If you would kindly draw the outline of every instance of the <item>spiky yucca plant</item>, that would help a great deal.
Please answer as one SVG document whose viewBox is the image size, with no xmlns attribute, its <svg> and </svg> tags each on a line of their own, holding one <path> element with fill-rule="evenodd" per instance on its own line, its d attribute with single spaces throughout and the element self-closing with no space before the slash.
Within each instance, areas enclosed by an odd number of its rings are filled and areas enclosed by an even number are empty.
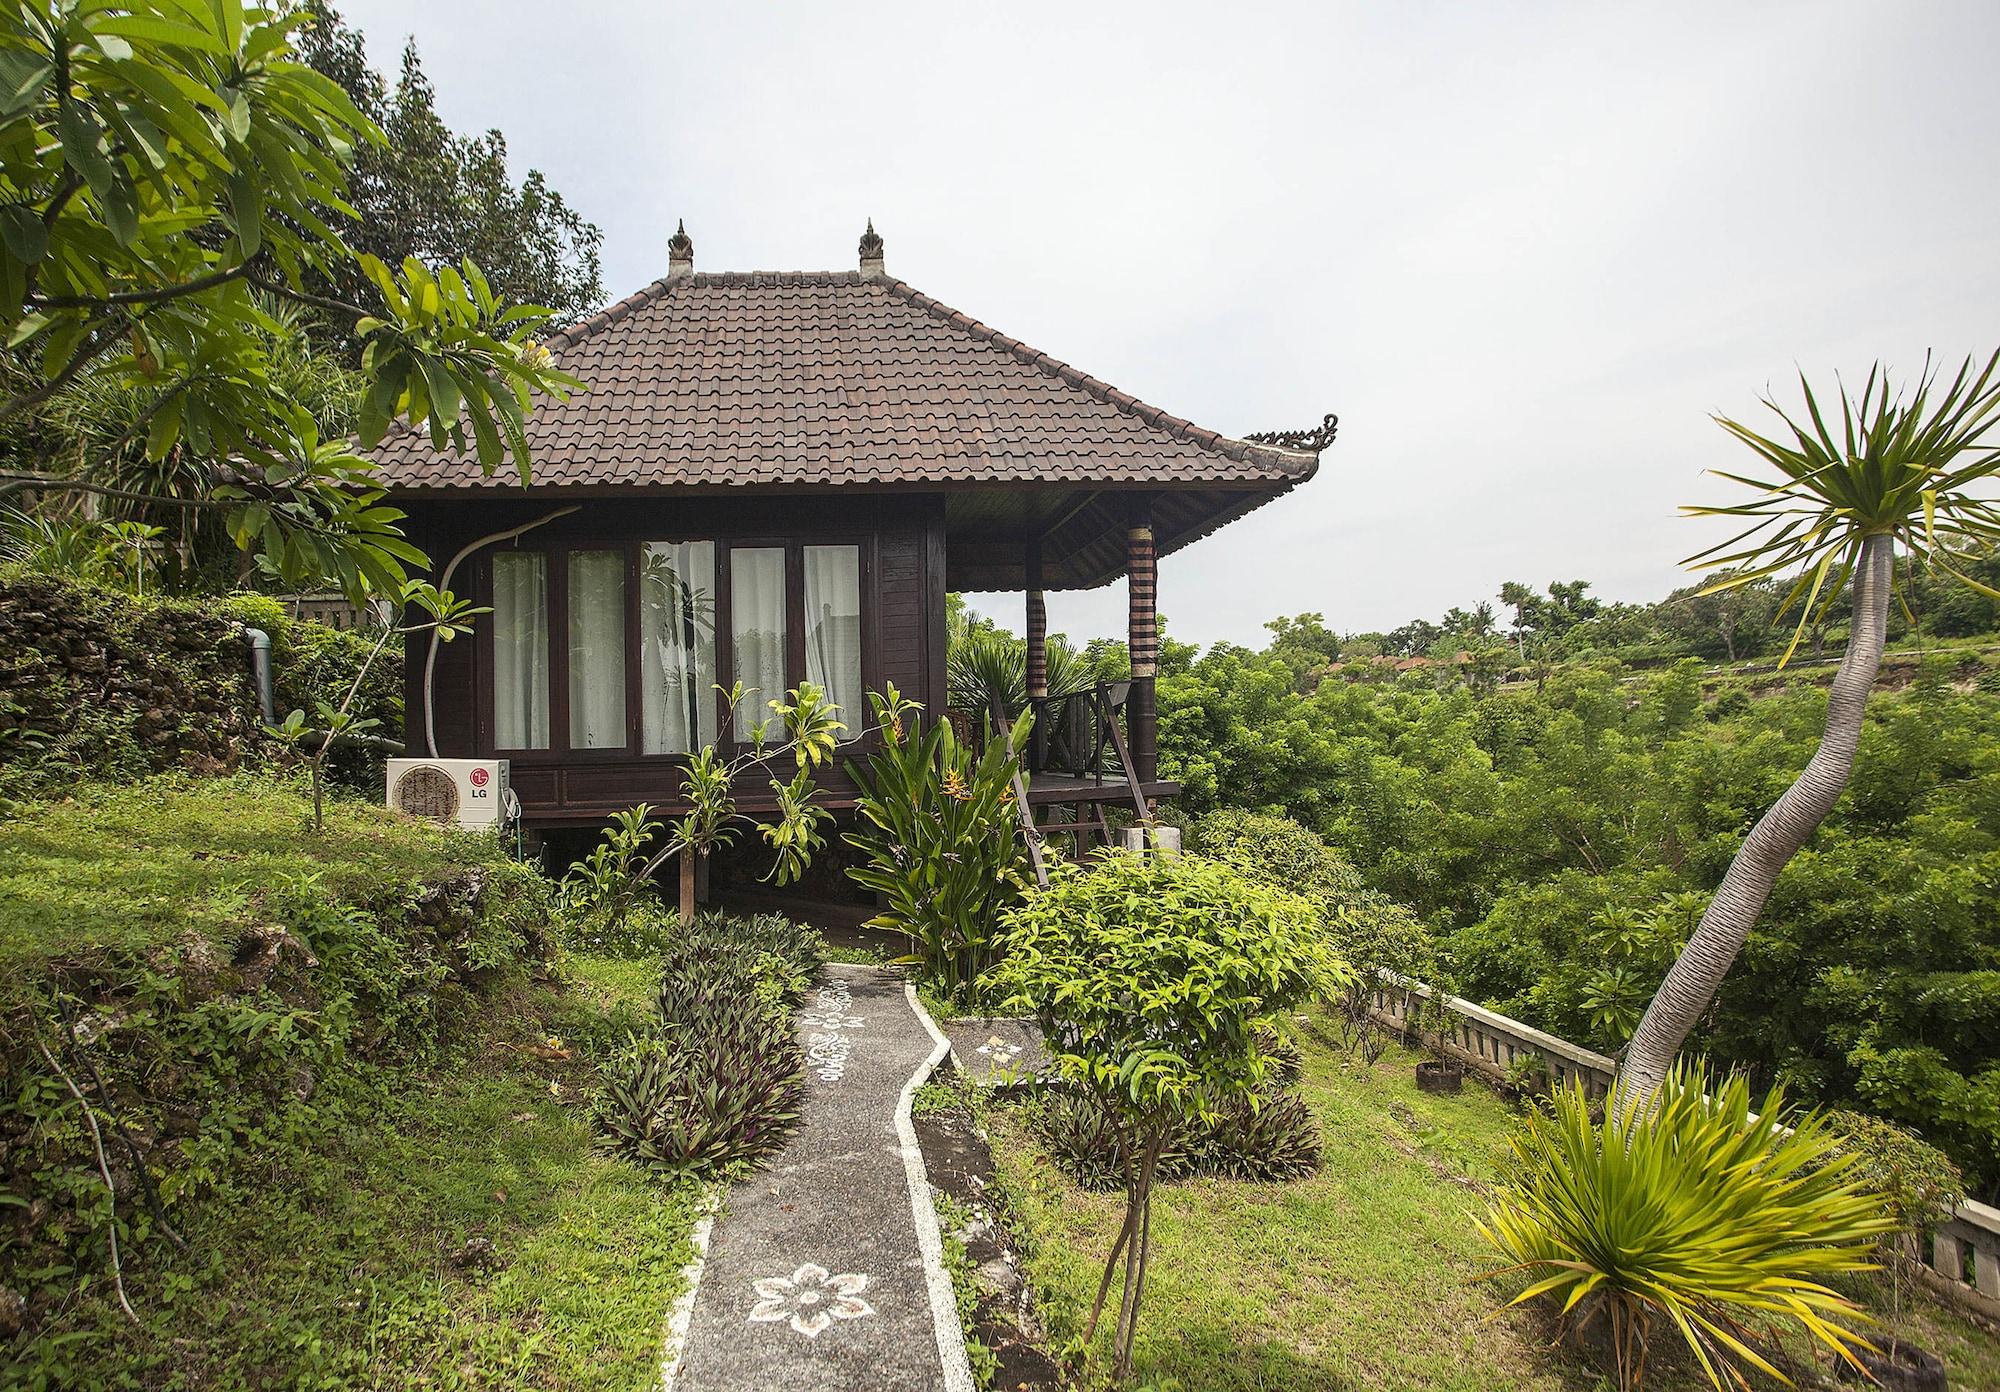
<svg viewBox="0 0 2000 1392">
<path fill-rule="evenodd" d="M 1876 1240 L 1895 1225 L 1880 1199 L 1864 1190 L 1838 1137 L 1818 1114 L 1787 1117 L 1782 1089 L 1773 1089 L 1753 1115 L 1747 1083 L 1738 1075 L 1716 1083 L 1703 1067 L 1680 1064 L 1671 1069 L 1648 1107 L 1606 1106 L 1600 1115 L 1575 1081 L 1556 1093 L 1547 1112 L 1534 1111 L 1514 1138 L 1511 1180 L 1477 1228 L 1510 1262 L 1490 1275 L 1526 1278 L 1510 1305 L 1545 1296 L 1557 1302 L 1564 1320 L 1606 1321 L 1619 1385 L 1628 1392 L 1643 1384 L 1648 1333 L 1658 1320 L 1673 1325 L 1714 1387 L 1748 1387 L 1743 1365 L 1790 1383 L 1753 1344 L 1759 1327 L 1792 1322 L 1857 1370 L 1853 1349 L 1874 1347 L 1849 1326 L 1868 1317 L 1824 1282 L 1831 1277 L 1872 1268 Z"/>
</svg>

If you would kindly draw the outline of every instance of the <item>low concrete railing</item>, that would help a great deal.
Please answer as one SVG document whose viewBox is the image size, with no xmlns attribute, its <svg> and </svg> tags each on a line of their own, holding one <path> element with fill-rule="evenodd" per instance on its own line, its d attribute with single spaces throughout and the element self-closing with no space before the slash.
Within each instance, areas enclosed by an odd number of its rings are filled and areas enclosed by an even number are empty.
<svg viewBox="0 0 2000 1392">
<path fill-rule="evenodd" d="M 1935 1232 L 1925 1271 L 1935 1287 L 1992 1317 L 2000 1318 L 2000 1209 L 1968 1199 L 1960 1204 L 1953 1217 Z"/>
<path fill-rule="evenodd" d="M 1504 1081 L 1518 1062 L 1540 1058 L 1553 1086 L 1578 1078 L 1591 1098 L 1603 1096 L 1615 1082 L 1616 1061 L 1448 993 L 1441 998 L 1445 1024 L 1443 1052 L 1493 1080 Z M 1928 1285 L 1989 1317 L 2000 1318 L 2000 1209 L 1968 1199 L 1935 1232 L 1923 1266 Z M 1437 994 L 1430 985 L 1387 972 L 1374 988 L 1371 1016 L 1380 1027 L 1405 1038 L 1417 1032 L 1412 1020 L 1422 1002 Z"/>
<path fill-rule="evenodd" d="M 1616 1061 L 1449 994 L 1442 996 L 1446 1027 L 1443 1051 L 1496 1080 L 1505 1080 L 1516 1063 L 1540 1058 L 1553 1085 L 1562 1085 L 1573 1076 L 1581 1080 L 1588 1096 L 1603 1096 L 1615 1081 Z M 1378 1024 L 1395 1033 L 1409 1036 L 1417 1031 L 1412 1019 L 1421 1002 L 1436 994 L 1431 986 L 1390 972 L 1377 983 L 1371 1014 Z"/>
</svg>

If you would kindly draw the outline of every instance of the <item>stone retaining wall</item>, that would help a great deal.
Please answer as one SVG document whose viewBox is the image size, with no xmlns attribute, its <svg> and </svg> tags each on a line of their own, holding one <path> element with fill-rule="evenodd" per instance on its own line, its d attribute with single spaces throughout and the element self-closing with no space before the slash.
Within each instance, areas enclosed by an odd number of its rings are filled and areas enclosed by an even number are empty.
<svg viewBox="0 0 2000 1392">
<path fill-rule="evenodd" d="M 175 768 L 206 775 L 222 773 L 276 752 L 264 731 L 244 631 L 260 627 L 271 637 L 277 715 L 340 701 L 372 645 L 368 635 L 292 618 L 278 598 L 249 593 L 198 599 L 141 597 L 57 577 L 13 571 L 0 573 L 0 798 L 51 795 L 80 780 L 127 780 Z M 355 712 L 379 723 L 376 732 L 393 738 L 401 734 L 401 649 L 393 644 L 368 671 Z M 340 749 L 328 761 L 333 779 L 363 791 L 380 789 L 379 757 L 361 749 Z"/>
</svg>

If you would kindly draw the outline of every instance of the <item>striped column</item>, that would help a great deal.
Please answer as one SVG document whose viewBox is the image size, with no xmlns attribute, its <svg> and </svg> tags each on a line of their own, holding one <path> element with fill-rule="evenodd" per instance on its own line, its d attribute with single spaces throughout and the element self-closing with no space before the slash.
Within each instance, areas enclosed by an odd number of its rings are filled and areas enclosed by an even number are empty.
<svg viewBox="0 0 2000 1392">
<path fill-rule="evenodd" d="M 1128 702 L 1128 730 L 1132 760 L 1141 783 L 1149 783 L 1157 778 L 1157 720 L 1154 688 L 1158 659 L 1158 640 L 1156 610 L 1156 554 L 1148 499 L 1135 506 L 1127 533 L 1128 645 L 1133 680 Z"/>
<path fill-rule="evenodd" d="M 1158 645 L 1156 610 L 1156 563 L 1153 534 L 1150 524 L 1135 524 L 1127 530 L 1127 571 L 1129 594 L 1128 621 L 1128 646 L 1133 678 L 1152 678 L 1157 671 Z"/>
<path fill-rule="evenodd" d="M 1029 544 L 1026 557 L 1026 595 L 1025 616 L 1027 693 L 1032 698 L 1046 697 L 1048 693 L 1047 652 L 1047 615 L 1042 583 L 1040 546 L 1038 542 Z"/>
</svg>

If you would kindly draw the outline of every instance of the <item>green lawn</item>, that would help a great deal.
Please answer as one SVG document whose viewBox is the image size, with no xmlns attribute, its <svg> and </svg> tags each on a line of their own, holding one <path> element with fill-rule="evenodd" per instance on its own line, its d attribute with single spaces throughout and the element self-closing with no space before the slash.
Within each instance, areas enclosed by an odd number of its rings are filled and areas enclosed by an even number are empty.
<svg viewBox="0 0 2000 1392">
<path fill-rule="evenodd" d="M 1597 1371 L 1568 1350 L 1549 1347 L 1551 1329 L 1526 1311 L 1499 1312 L 1496 1289 L 1474 1279 L 1495 1263 L 1468 1220 L 1486 1205 L 1481 1191 L 1497 1179 L 1512 1115 L 1507 1103 L 1473 1082 L 1457 1097 L 1430 1097 L 1414 1088 L 1412 1055 L 1392 1049 L 1371 1069 L 1308 1037 L 1302 1092 L 1321 1122 L 1326 1163 L 1310 1180 L 1280 1185 L 1206 1180 L 1166 1186 L 1155 1199 L 1153 1257 L 1136 1351 L 1136 1385 L 1166 1392 L 1581 1392 L 1601 1386 Z M 1085 1192 L 1062 1176 L 1026 1133 L 1018 1114 L 1002 1109 L 989 1118 L 999 1182 L 1052 1338 L 1058 1346 L 1075 1341 L 1122 1211 L 1120 1195 Z M 1914 1337 L 1947 1356 L 1955 1387 L 2000 1386 L 2000 1341 L 1928 1302 L 1912 1320 Z M 1647 1385 L 1668 1392 L 1704 1385 L 1661 1368 Z M 1109 1318 L 1092 1352 L 1092 1369 L 1109 1366 Z"/>
<path fill-rule="evenodd" d="M 270 889 L 312 875 L 335 899 L 364 905 L 391 901 L 423 878 L 434 882 L 450 869 L 504 858 L 494 839 L 441 830 L 351 798 L 330 799 L 324 832 L 311 833 L 308 806 L 300 792 L 271 777 L 243 774 L 219 780 L 167 775 L 128 785 L 82 785 L 73 795 L 0 817 L 0 1003 L 38 977 L 56 959 L 71 968 L 146 951 L 194 935 L 225 944 L 262 919 L 261 898 Z"/>
</svg>

